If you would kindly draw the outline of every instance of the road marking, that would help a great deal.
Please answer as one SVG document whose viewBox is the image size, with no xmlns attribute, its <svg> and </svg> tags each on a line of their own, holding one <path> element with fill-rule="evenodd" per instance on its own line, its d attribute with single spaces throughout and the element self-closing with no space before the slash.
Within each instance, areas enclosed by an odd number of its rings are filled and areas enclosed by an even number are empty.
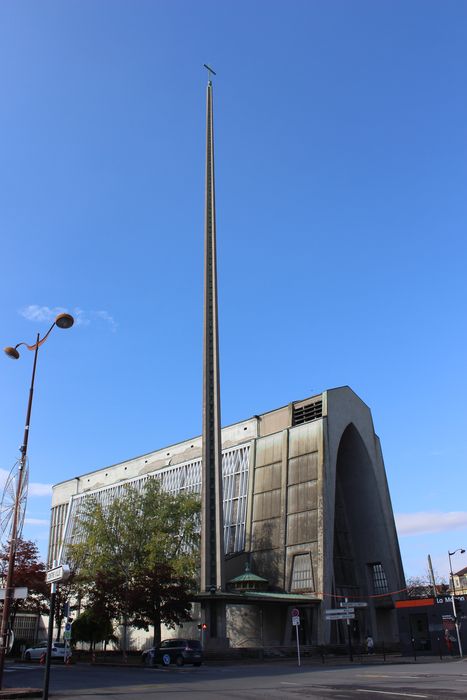
<svg viewBox="0 0 467 700">
<path fill-rule="evenodd" d="M 421 677 L 418 675 L 411 675 L 403 676 L 399 675 L 395 676 L 386 674 L 387 675 L 381 674 L 371 674 L 367 673 L 369 674 L 356 674 L 357 677 L 376 678 L 380 678 L 403 679 L 416 679 Z"/>
<path fill-rule="evenodd" d="M 394 692 L 378 690 L 364 689 L 356 689 L 357 692 L 373 693 L 376 694 L 376 693 L 381 694 L 395 696 L 403 697 L 418 698 L 429 698 L 425 695 Z"/>
<path fill-rule="evenodd" d="M 290 682 L 281 682 L 281 685 L 298 685 L 298 683 Z"/>
</svg>

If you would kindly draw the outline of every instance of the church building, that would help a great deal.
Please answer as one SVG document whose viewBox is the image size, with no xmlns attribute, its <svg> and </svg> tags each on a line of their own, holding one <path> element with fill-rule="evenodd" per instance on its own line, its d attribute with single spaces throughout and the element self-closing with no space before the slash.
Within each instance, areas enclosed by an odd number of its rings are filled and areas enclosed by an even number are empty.
<svg viewBox="0 0 467 700">
<path fill-rule="evenodd" d="M 225 636 L 229 647 L 284 645 L 293 643 L 292 610 L 300 611 L 300 638 L 303 644 L 347 643 L 347 620 L 329 619 L 326 610 L 339 608 L 346 598 L 356 604 L 350 623 L 354 640 L 362 640 L 369 632 L 377 642 L 395 643 L 398 638 L 395 601 L 401 598 L 405 583 L 380 442 L 374 430 L 370 409 L 348 386 L 331 390 L 222 428 L 223 518 L 223 588 L 198 593 L 192 631 L 185 623 L 183 634 L 197 635 L 198 614 L 206 598 L 215 598 L 225 609 Z M 175 492 L 184 490 L 201 492 L 202 468 L 202 440 L 201 436 L 56 484 L 53 493 L 49 563 L 61 555 L 66 562 L 66 544 L 73 541 L 77 511 L 82 500 L 94 497 L 104 503 L 117 496 L 126 482 L 141 488 L 149 477 L 160 478 L 164 489 Z"/>
</svg>

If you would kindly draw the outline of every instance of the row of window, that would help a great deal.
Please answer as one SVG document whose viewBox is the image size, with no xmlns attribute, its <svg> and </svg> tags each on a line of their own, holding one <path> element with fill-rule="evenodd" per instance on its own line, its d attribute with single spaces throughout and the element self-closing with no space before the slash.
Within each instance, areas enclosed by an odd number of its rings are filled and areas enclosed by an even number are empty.
<svg viewBox="0 0 467 700">
<path fill-rule="evenodd" d="M 292 566 L 291 583 L 290 588 L 291 592 L 306 591 L 315 590 L 311 555 L 308 553 L 295 555 Z M 383 595 L 388 594 L 389 590 L 387 578 L 383 566 L 380 562 L 375 562 L 368 565 L 370 569 L 373 593 L 377 595 Z"/>
</svg>

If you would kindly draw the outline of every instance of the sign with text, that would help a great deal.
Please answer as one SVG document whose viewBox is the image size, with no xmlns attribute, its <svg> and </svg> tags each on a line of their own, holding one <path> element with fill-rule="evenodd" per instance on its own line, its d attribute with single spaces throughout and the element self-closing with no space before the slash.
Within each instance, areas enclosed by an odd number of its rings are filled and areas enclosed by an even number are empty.
<svg viewBox="0 0 467 700">
<path fill-rule="evenodd" d="M 61 565 L 52 569 L 47 572 L 46 577 L 46 583 L 56 583 L 60 582 L 65 581 L 69 578 L 71 572 L 69 566 L 65 565 Z"/>
<path fill-rule="evenodd" d="M 368 607 L 368 603 L 366 602 L 359 602 L 353 601 L 351 602 L 340 602 L 340 606 L 344 608 L 363 608 Z"/>
<path fill-rule="evenodd" d="M 326 613 L 326 620 L 330 621 L 339 620 L 351 620 L 355 619 L 355 615 L 353 611 L 347 610 L 339 610 L 336 612 L 327 610 Z"/>
</svg>

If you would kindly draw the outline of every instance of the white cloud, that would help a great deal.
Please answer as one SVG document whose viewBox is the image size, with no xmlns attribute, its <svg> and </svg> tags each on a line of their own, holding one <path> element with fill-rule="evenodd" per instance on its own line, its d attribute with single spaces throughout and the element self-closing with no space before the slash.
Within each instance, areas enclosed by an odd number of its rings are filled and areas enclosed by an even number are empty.
<svg viewBox="0 0 467 700">
<path fill-rule="evenodd" d="M 0 487 L 2 490 L 4 486 L 8 477 L 9 473 L 8 471 L 2 468 L 0 468 Z"/>
<path fill-rule="evenodd" d="M 28 495 L 32 497 L 39 497 L 50 496 L 52 493 L 52 484 L 43 483 L 37 482 L 31 482 L 28 486 Z M 4 487 L 10 472 L 0 467 L 0 490 L 3 490 Z"/>
<path fill-rule="evenodd" d="M 92 312 L 95 317 L 95 318 L 100 319 L 108 323 L 110 327 L 110 329 L 114 332 L 116 332 L 117 328 L 117 324 L 114 319 L 108 312 L 104 310 L 102 310 L 98 311 Z"/>
<path fill-rule="evenodd" d="M 45 526 L 49 526 L 49 523 L 50 524 L 48 520 L 35 518 L 30 518 L 26 517 L 24 521 L 26 525 Z"/>
<path fill-rule="evenodd" d="M 86 314 L 86 313 L 83 309 L 76 307 L 73 311 L 73 315 L 75 320 L 75 324 L 78 326 L 85 326 L 89 325 L 90 321 Z"/>
<path fill-rule="evenodd" d="M 52 484 L 51 484 L 33 482 L 29 484 L 28 491 L 28 495 L 32 497 L 37 497 L 50 496 L 52 493 Z"/>
<path fill-rule="evenodd" d="M 401 513 L 395 515 L 396 524 L 399 535 L 412 535 L 433 533 L 465 528 L 467 527 L 467 512 L 463 511 L 443 512 L 438 512 L 433 512 Z"/>
<path fill-rule="evenodd" d="M 60 307 L 52 307 L 35 305 L 33 304 L 25 307 L 19 310 L 20 315 L 26 319 L 35 322 L 52 322 L 58 314 L 66 312 L 71 313 L 74 317 L 76 326 L 88 326 L 91 322 L 96 321 L 107 323 L 112 332 L 116 332 L 117 328 L 117 324 L 113 316 L 107 310 L 95 310 L 87 311 L 79 307 L 70 310 Z"/>
<path fill-rule="evenodd" d="M 64 308 L 56 307 L 51 308 L 47 306 L 29 305 L 20 310 L 19 313 L 28 320 L 40 322 L 45 321 L 53 321 L 57 315 L 66 311 Z"/>
</svg>

